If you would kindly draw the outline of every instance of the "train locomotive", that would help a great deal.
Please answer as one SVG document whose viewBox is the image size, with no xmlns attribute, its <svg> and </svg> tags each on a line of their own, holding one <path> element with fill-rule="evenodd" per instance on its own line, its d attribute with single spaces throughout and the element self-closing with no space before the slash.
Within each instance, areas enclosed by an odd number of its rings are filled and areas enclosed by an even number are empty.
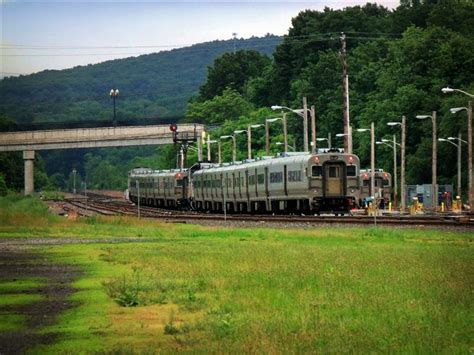
<svg viewBox="0 0 474 355">
<path fill-rule="evenodd" d="M 141 203 L 145 205 L 172 208 L 187 206 L 200 211 L 222 212 L 247 213 L 315 213 L 328 212 L 342 215 L 357 207 L 360 199 L 359 158 L 353 154 L 348 154 L 338 149 L 330 149 L 316 154 L 304 153 L 287 153 L 274 157 L 265 157 L 233 163 L 219 164 L 200 162 L 189 169 L 158 171 L 140 168 L 132 170 L 129 174 L 129 194 L 131 201 L 136 203 L 139 197 Z"/>
<path fill-rule="evenodd" d="M 379 207 L 384 208 L 388 203 L 391 199 L 392 189 L 392 178 L 390 173 L 386 172 L 382 169 L 375 169 L 375 195 L 379 200 Z M 361 169 L 360 172 L 360 205 L 363 206 L 367 203 L 370 196 L 372 196 L 371 189 L 371 169 Z"/>
</svg>

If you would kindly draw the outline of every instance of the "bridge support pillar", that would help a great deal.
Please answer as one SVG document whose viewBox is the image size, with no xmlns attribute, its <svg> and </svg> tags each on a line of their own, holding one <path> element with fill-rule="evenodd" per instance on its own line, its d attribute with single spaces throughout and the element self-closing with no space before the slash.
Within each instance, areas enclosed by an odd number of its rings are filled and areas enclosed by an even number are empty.
<svg viewBox="0 0 474 355">
<path fill-rule="evenodd" d="M 23 151 L 24 167 L 24 192 L 25 196 L 31 195 L 34 191 L 34 165 L 35 151 Z"/>
</svg>

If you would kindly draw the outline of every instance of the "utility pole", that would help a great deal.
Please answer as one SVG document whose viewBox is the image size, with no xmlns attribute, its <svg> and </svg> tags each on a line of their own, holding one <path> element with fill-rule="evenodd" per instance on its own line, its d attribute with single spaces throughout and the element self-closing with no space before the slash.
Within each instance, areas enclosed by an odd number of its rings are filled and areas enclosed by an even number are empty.
<svg viewBox="0 0 474 355">
<path fill-rule="evenodd" d="M 202 161 L 202 142 L 203 136 L 202 138 L 202 134 L 201 132 L 201 137 L 198 137 L 197 142 L 197 147 L 198 161 Z"/>
<path fill-rule="evenodd" d="M 312 104 L 310 113 L 311 115 L 311 128 L 312 142 L 311 141 L 312 148 L 311 150 L 313 155 L 316 153 L 316 121 L 315 106 L 313 105 Z"/>
<path fill-rule="evenodd" d="M 457 195 L 460 196 L 461 196 L 461 162 L 462 142 L 463 142 L 462 137 L 460 131 L 458 134 L 457 157 L 457 171 L 458 175 L 457 180 Z"/>
<path fill-rule="evenodd" d="M 218 143 L 218 164 L 220 165 L 222 161 L 221 158 L 221 141 L 219 138 Z"/>
<path fill-rule="evenodd" d="M 349 88 L 348 69 L 347 60 L 346 39 L 346 35 L 342 32 L 340 37 L 341 41 L 341 56 L 342 64 L 343 94 L 343 123 L 344 129 L 343 133 L 345 134 L 344 139 L 344 151 L 348 153 L 352 153 L 351 150 L 350 143 L 352 139 L 351 134 L 349 130 L 350 123 L 349 106 Z"/>
<path fill-rule="evenodd" d="M 438 203 L 437 188 L 437 136 L 436 115 L 436 111 L 433 111 L 431 118 L 432 118 L 432 138 L 433 136 L 432 148 L 433 152 L 432 153 L 432 204 L 435 211 L 437 210 Z"/>
<path fill-rule="evenodd" d="M 406 116 L 404 115 L 402 116 L 401 133 L 401 186 L 400 190 L 401 200 L 401 213 L 404 213 L 406 208 L 405 184 L 405 156 L 406 134 Z"/>
<path fill-rule="evenodd" d="M 287 113 L 283 112 L 283 115 L 282 120 L 283 124 L 284 142 L 284 152 L 287 153 L 288 151 L 288 145 L 287 128 L 287 123 L 286 114 Z"/>
<path fill-rule="evenodd" d="M 211 160 L 211 149 L 210 134 L 208 134 L 207 137 L 207 159 L 209 163 Z"/>
<path fill-rule="evenodd" d="M 303 97 L 303 117 L 304 123 L 303 121 L 304 139 L 304 152 L 309 152 L 308 145 L 308 117 L 307 98 L 305 97 Z"/>
<path fill-rule="evenodd" d="M 393 155 L 394 166 L 394 170 L 393 168 L 394 174 L 393 180 L 394 182 L 394 207 L 396 210 L 397 202 L 397 193 L 398 189 L 397 182 L 397 147 L 396 136 L 394 133 L 393 138 L 393 151 L 394 157 Z"/>
<path fill-rule="evenodd" d="M 266 142 L 266 146 L 265 144 L 266 150 L 266 155 L 268 156 L 270 155 L 269 138 L 269 124 L 268 120 L 265 120 L 265 126 Z"/>
<path fill-rule="evenodd" d="M 247 134 L 247 140 L 248 156 L 249 161 L 251 158 L 252 153 L 251 146 L 251 125 L 248 125 Z"/>
<path fill-rule="evenodd" d="M 473 151 L 472 144 L 473 146 L 472 131 L 472 115 L 473 117 L 472 101 L 469 101 L 467 110 L 468 124 L 468 169 L 468 200 L 470 208 L 471 214 L 474 210 L 474 188 L 473 167 L 473 163 L 472 158 Z"/>
</svg>

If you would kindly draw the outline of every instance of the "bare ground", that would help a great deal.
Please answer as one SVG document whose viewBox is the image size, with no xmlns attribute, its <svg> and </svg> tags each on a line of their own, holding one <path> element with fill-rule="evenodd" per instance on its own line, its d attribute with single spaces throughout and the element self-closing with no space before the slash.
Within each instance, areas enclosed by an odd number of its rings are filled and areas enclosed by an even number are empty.
<svg viewBox="0 0 474 355">
<path fill-rule="evenodd" d="M 43 296 L 41 301 L 23 305 L 0 306 L 0 316 L 7 314 L 16 314 L 26 316 L 26 323 L 19 331 L 0 332 L 0 354 L 18 354 L 23 353 L 39 345 L 51 344 L 59 339 L 60 334 L 52 333 L 41 333 L 42 328 L 55 323 L 58 315 L 75 306 L 75 303 L 69 300 L 69 296 L 73 294 L 74 290 L 71 286 L 72 281 L 79 276 L 80 271 L 70 265 L 51 263 L 33 251 L 30 247 L 25 247 L 22 242 L 17 243 L 5 242 L 3 238 L 0 242 L 0 284 L 4 282 L 15 282 L 25 278 L 42 278 L 46 279 L 43 286 L 30 289 L 12 291 L 13 293 L 34 294 Z M 8 291 L 0 291 L 0 296 L 7 295 Z"/>
</svg>

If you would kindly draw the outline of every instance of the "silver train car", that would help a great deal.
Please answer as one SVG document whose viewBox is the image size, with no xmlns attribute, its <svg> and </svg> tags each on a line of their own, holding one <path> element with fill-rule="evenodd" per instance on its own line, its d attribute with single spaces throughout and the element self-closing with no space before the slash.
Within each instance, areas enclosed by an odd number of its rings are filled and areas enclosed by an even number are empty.
<svg viewBox="0 0 474 355">
<path fill-rule="evenodd" d="M 269 157 L 256 160 L 240 162 L 235 164 L 214 165 L 195 171 L 192 175 L 193 205 L 197 210 L 212 211 L 222 211 L 254 213 L 270 212 L 277 213 L 312 213 L 331 212 L 337 214 L 347 213 L 352 209 L 358 207 L 359 195 L 359 179 L 360 161 L 356 155 L 343 153 L 339 150 L 334 149 L 323 153 L 314 154 L 302 153 L 295 153 L 277 157 Z"/>
<path fill-rule="evenodd" d="M 189 170 L 155 170 L 144 168 L 138 168 L 130 171 L 128 178 L 128 184 L 129 198 L 132 202 L 137 203 L 139 198 L 141 204 L 150 206 L 171 208 L 175 208 L 187 206 L 190 198 L 189 183 Z"/>
<path fill-rule="evenodd" d="M 375 195 L 379 199 L 381 207 L 386 206 L 391 199 L 392 189 L 392 177 L 390 173 L 386 172 L 382 169 L 375 169 Z M 360 194 L 359 198 L 361 199 L 360 203 L 362 207 L 369 197 L 373 195 L 371 191 L 371 169 L 360 169 Z"/>
</svg>

